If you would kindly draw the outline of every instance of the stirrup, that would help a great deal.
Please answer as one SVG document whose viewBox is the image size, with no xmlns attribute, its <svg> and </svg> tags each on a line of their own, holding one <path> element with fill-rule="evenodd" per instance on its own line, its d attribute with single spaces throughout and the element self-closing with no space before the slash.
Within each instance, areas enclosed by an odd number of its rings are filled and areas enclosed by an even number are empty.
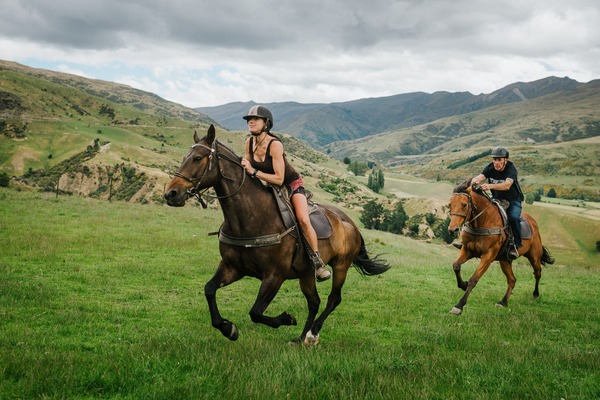
<svg viewBox="0 0 600 400">
<path fill-rule="evenodd" d="M 507 256 L 510 261 L 516 260 L 519 256 L 519 253 L 517 248 L 515 245 L 511 244 L 509 248 Z"/>
<path fill-rule="evenodd" d="M 318 252 L 315 252 L 310 255 L 310 260 L 315 270 L 318 270 L 325 267 L 325 265 Z"/>
<path fill-rule="evenodd" d="M 310 255 L 310 259 L 312 264 L 315 271 L 315 277 L 318 282 L 321 282 L 330 279 L 331 275 L 330 271 L 325 268 L 325 264 L 321 258 L 318 252 L 315 252 Z"/>
</svg>

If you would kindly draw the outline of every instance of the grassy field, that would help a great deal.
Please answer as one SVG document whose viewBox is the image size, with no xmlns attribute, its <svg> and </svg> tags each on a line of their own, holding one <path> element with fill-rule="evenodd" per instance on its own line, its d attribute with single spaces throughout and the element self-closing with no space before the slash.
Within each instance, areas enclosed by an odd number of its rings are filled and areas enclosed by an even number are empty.
<svg viewBox="0 0 600 400">
<path fill-rule="evenodd" d="M 321 342 L 315 349 L 286 344 L 300 333 L 300 326 L 275 329 L 251 323 L 248 313 L 258 290 L 258 281 L 248 278 L 217 292 L 222 315 L 236 323 L 241 333 L 237 342 L 230 342 L 211 326 L 202 289 L 218 262 L 217 239 L 206 234 L 217 229 L 222 218 L 219 211 L 102 201 L 0 189 L 0 395 L 1 399 L 59 398 L 170 399 L 184 398 L 281 399 L 335 398 L 362 399 L 591 399 L 600 397 L 600 281 L 599 268 L 566 261 L 544 268 L 538 301 L 530 300 L 534 282 L 530 267 L 522 258 L 515 262 L 517 285 L 507 309 L 493 307 L 505 291 L 505 278 L 495 264 L 479 283 L 460 318 L 447 313 L 463 294 L 456 286 L 451 265 L 457 253 L 453 248 L 373 231 L 363 231 L 371 254 L 382 253 L 394 267 L 382 276 L 365 278 L 352 270 L 344 288 L 343 301 L 321 330 Z M 306 304 L 296 281 L 287 281 L 267 312 L 275 315 L 287 309 L 301 322 L 306 316 Z M 476 268 L 473 260 L 462 268 L 467 277 Z M 324 301 L 330 284 L 319 283 L 321 296 Z"/>
</svg>

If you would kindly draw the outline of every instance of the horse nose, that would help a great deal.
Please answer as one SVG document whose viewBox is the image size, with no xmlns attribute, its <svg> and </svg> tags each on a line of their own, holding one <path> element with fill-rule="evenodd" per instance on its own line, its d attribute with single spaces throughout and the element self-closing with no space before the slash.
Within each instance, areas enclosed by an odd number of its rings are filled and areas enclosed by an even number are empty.
<svg viewBox="0 0 600 400">
<path fill-rule="evenodd" d="M 459 228 L 455 227 L 454 228 L 452 227 L 448 227 L 448 232 L 456 236 L 459 232 Z"/>
<path fill-rule="evenodd" d="M 164 193 L 164 198 L 167 200 L 174 198 L 176 196 L 176 192 L 175 190 L 171 190 Z"/>
<path fill-rule="evenodd" d="M 178 190 L 172 189 L 164 193 L 163 197 L 164 197 L 167 202 L 167 203 L 171 204 L 176 198 L 178 194 L 177 191 Z"/>
</svg>

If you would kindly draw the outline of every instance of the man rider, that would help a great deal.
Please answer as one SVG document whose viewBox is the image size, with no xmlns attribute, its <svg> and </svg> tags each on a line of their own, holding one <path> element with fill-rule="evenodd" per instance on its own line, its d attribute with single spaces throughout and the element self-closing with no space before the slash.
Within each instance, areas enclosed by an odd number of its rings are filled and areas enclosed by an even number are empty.
<svg viewBox="0 0 600 400">
<path fill-rule="evenodd" d="M 519 257 L 518 248 L 522 247 L 521 228 L 520 220 L 522 209 L 522 203 L 524 197 L 517 179 L 518 173 L 517 169 L 513 162 L 509 160 L 509 152 L 504 146 L 498 146 L 492 150 L 491 155 L 493 161 L 487 165 L 479 175 L 473 178 L 471 184 L 479 184 L 483 190 L 491 190 L 493 198 L 506 200 L 510 203 L 507 209 L 507 214 L 514 239 L 514 244 L 511 244 L 508 255 L 510 259 L 515 259 Z M 487 179 L 489 183 L 480 183 Z"/>
</svg>

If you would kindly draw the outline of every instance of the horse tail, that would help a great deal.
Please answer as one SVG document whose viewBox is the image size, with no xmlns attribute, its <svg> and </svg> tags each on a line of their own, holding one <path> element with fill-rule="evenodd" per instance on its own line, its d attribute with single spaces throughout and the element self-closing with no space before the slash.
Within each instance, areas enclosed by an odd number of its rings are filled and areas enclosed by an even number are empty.
<svg viewBox="0 0 600 400">
<path fill-rule="evenodd" d="M 361 236 L 361 247 L 359 253 L 353 261 L 353 265 L 358 269 L 361 274 L 369 276 L 378 275 L 386 271 L 392 267 L 386 261 L 381 259 L 379 254 L 372 258 L 369 256 L 363 239 Z"/>
<path fill-rule="evenodd" d="M 543 252 L 541 259 L 541 263 L 544 265 L 548 264 L 552 264 L 556 261 L 555 260 L 550 254 L 549 250 L 544 246 L 542 246 Z"/>
</svg>

